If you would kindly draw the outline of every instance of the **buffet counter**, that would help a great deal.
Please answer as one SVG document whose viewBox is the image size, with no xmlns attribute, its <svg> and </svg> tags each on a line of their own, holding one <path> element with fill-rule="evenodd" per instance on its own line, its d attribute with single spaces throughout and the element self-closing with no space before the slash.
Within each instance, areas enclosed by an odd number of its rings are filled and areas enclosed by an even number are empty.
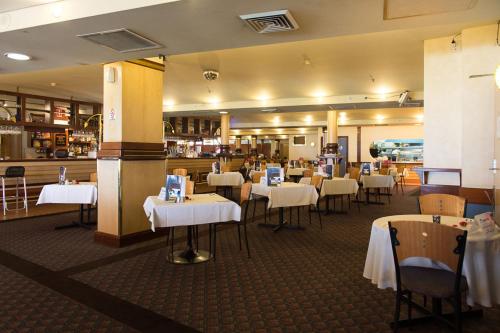
<svg viewBox="0 0 500 333">
<path fill-rule="evenodd" d="M 49 159 L 15 160 L 0 160 L 0 174 L 5 174 L 5 169 L 10 166 L 21 166 L 25 167 L 25 174 L 29 200 L 37 199 L 43 185 L 58 182 L 59 168 L 62 166 L 66 167 L 67 180 L 89 181 L 90 173 L 96 172 L 96 168 L 97 164 L 95 159 L 76 159 Z M 9 193 L 13 191 L 12 180 L 8 180 L 6 184 Z M 6 194 L 11 196 L 11 193 Z"/>
</svg>

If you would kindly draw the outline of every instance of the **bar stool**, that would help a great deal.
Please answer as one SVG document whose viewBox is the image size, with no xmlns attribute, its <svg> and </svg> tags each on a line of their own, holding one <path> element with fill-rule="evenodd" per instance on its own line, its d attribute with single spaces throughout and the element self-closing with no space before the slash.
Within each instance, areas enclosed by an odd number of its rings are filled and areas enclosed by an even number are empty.
<svg viewBox="0 0 500 333">
<path fill-rule="evenodd" d="M 5 175 L 1 176 L 2 182 L 3 211 L 3 214 L 6 215 L 6 212 L 10 210 L 18 210 L 25 209 L 28 213 L 27 194 L 25 172 L 25 168 L 22 166 L 11 166 L 6 168 Z M 7 197 L 6 192 L 5 182 L 6 178 L 16 178 L 16 195 Z M 24 197 L 23 202 L 24 204 L 22 208 L 19 208 L 18 202 L 19 200 L 19 179 L 22 178 L 22 183 L 24 190 Z M 8 209 L 7 198 L 16 198 L 16 209 Z"/>
</svg>

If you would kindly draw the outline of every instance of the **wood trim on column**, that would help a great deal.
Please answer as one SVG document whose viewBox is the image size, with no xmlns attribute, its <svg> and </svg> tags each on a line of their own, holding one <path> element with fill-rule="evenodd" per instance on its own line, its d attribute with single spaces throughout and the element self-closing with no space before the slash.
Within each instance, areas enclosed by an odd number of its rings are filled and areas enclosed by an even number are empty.
<svg viewBox="0 0 500 333">
<path fill-rule="evenodd" d="M 157 70 L 164 72 L 165 70 L 165 65 L 160 63 L 155 62 L 150 60 L 144 59 L 137 59 L 133 60 L 127 60 L 126 62 L 149 68 Z"/>
<path fill-rule="evenodd" d="M 168 228 L 157 228 L 156 232 L 152 232 L 151 230 L 148 230 L 126 235 L 120 236 L 95 231 L 94 236 L 94 242 L 117 248 L 122 247 L 128 246 L 137 243 L 142 242 L 156 238 L 161 237 L 167 234 Z"/>
<path fill-rule="evenodd" d="M 103 142 L 98 153 L 98 159 L 112 159 L 135 160 L 161 160 L 166 158 L 164 151 L 163 143 L 153 143 L 131 142 Z"/>
<path fill-rule="evenodd" d="M 357 129 L 357 162 L 361 162 L 361 126 L 358 126 Z"/>
</svg>

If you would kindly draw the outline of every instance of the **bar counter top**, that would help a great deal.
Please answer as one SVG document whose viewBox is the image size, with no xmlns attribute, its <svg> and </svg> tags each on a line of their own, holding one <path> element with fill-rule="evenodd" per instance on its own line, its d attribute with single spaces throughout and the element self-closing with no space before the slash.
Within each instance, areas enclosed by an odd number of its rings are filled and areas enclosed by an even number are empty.
<svg viewBox="0 0 500 333">
<path fill-rule="evenodd" d="M 20 162 L 18 163 L 27 162 L 51 162 L 72 161 L 96 161 L 96 159 L 94 158 L 39 158 L 37 159 L 8 159 L 0 160 L 0 163 L 5 163 Z"/>
</svg>

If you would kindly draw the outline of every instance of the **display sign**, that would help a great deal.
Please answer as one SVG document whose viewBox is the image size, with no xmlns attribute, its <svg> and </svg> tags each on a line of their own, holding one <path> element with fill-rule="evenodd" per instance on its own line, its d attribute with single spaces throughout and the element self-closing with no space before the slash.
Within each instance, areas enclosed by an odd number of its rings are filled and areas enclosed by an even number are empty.
<svg viewBox="0 0 500 333">
<path fill-rule="evenodd" d="M 267 167 L 266 171 L 267 185 L 270 186 L 277 186 L 281 184 L 281 168 L 279 167 Z"/>
<path fill-rule="evenodd" d="M 55 134 L 55 146 L 58 147 L 62 147 L 66 146 L 66 134 Z"/>
</svg>

